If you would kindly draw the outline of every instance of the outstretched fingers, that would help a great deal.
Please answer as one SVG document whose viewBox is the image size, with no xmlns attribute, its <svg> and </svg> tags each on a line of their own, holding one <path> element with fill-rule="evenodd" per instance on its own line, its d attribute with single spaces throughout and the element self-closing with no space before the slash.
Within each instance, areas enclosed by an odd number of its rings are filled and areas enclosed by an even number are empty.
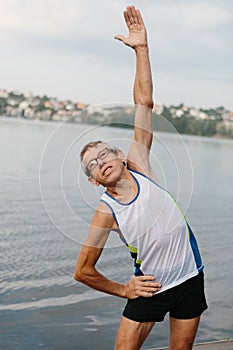
<svg viewBox="0 0 233 350">
<path fill-rule="evenodd" d="M 134 21 L 135 24 L 139 25 L 141 23 L 139 23 L 136 10 L 134 6 L 132 6 L 131 9 L 132 17 Z"/>
<path fill-rule="evenodd" d="M 124 12 L 123 11 L 125 21 L 127 26 L 130 32 L 131 28 L 132 30 L 132 25 L 139 23 L 137 22 L 139 21 L 135 20 L 136 14 L 135 8 L 132 6 L 133 7 L 128 6 Z M 114 38 L 120 41 L 125 42 L 126 38 L 125 36 L 119 34 L 115 36 L 114 37 Z"/>
<path fill-rule="evenodd" d="M 124 12 L 123 11 L 125 21 L 129 31 L 129 33 L 127 37 L 120 35 L 115 36 L 115 39 L 117 39 L 121 41 L 126 45 L 130 47 L 135 49 L 138 46 L 146 46 L 147 44 L 146 28 L 145 28 L 140 11 L 133 6 L 128 6 Z"/>
<path fill-rule="evenodd" d="M 128 5 L 127 10 L 129 16 L 130 22 L 132 25 L 135 24 L 136 24 L 135 15 L 134 16 L 135 10 L 135 8 L 133 12 L 133 6 L 129 6 Z"/>
<path fill-rule="evenodd" d="M 143 25 L 143 22 L 142 17 L 139 10 L 137 8 L 136 10 L 134 6 L 128 6 L 124 12 L 124 16 L 125 20 L 126 23 L 128 28 L 130 29 L 130 27 L 134 26 L 138 26 Z"/>
<path fill-rule="evenodd" d="M 139 10 L 138 9 L 134 10 L 136 11 L 138 24 L 142 26 L 144 26 L 144 22 L 141 14 Z"/>
<path fill-rule="evenodd" d="M 128 11 L 126 9 L 124 12 L 124 16 L 127 27 L 130 28 L 131 23 Z"/>
</svg>

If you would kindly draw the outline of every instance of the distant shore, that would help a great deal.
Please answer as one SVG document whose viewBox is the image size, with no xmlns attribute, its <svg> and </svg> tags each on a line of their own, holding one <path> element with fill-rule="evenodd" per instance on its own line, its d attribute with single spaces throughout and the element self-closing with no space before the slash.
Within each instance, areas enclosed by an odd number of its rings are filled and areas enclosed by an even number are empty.
<svg viewBox="0 0 233 350">
<path fill-rule="evenodd" d="M 89 123 L 78 123 L 67 120 L 61 121 L 37 119 L 31 119 L 20 117 L 11 117 L 3 115 L 0 115 L 0 120 L 11 121 L 9 120 L 22 122 L 37 123 L 41 123 L 45 124 L 49 123 L 54 124 L 61 124 L 66 123 L 79 125 L 83 125 L 90 126 L 97 125 L 99 124 Z M 218 139 L 233 140 L 233 135 L 229 134 L 225 134 L 217 133 L 213 135 L 206 135 L 192 134 L 179 132 L 177 131 L 178 134 L 197 137 L 214 139 Z M 99 125 L 105 126 L 108 127 L 113 127 L 121 129 L 122 128 L 126 128 L 121 126 L 121 123 L 100 123 Z M 169 133 L 171 134 L 175 132 L 170 132 L 166 130 L 158 130 L 154 127 L 154 131 L 165 133 Z M 130 128 L 134 128 L 131 125 L 127 127 Z"/>
<path fill-rule="evenodd" d="M 27 120 L 36 120 L 62 122 L 66 121 L 71 123 L 116 126 L 124 128 L 129 128 L 134 125 L 135 104 L 124 104 L 108 103 L 96 105 L 92 105 L 68 99 L 64 100 L 60 100 L 55 97 L 44 96 L 40 96 L 30 92 L 23 92 L 14 90 L 0 89 L 0 116 L 4 115 L 9 118 L 14 117 L 23 118 Z M 167 130 L 167 128 L 172 129 L 180 134 L 196 135 L 201 136 L 212 136 L 226 138 L 233 138 L 233 111 L 227 109 L 223 106 L 212 108 L 205 108 L 189 106 L 182 103 L 168 106 L 156 101 L 153 110 L 153 128 L 158 131 L 164 131 L 168 132 L 173 130 Z"/>
</svg>

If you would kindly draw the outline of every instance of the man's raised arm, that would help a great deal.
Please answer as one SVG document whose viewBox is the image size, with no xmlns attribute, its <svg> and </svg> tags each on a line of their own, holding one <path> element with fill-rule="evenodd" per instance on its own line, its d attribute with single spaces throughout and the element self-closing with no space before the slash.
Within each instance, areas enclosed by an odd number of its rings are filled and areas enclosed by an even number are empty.
<svg viewBox="0 0 233 350">
<path fill-rule="evenodd" d="M 129 6 L 124 12 L 124 16 L 129 32 L 128 38 L 121 35 L 114 36 L 115 38 L 121 41 L 126 45 L 134 49 L 136 54 L 136 71 L 134 85 L 134 102 L 136 106 L 134 126 L 135 133 L 134 136 L 134 140 L 130 149 L 129 156 L 129 161 L 133 162 L 137 161 L 138 166 L 143 169 L 146 165 L 146 169 L 147 173 L 149 169 L 149 151 L 151 147 L 153 136 L 152 119 L 153 97 L 152 99 L 153 88 L 152 77 L 149 56 L 149 50 L 148 46 L 146 28 L 141 15 L 140 11 L 133 6 Z"/>
</svg>

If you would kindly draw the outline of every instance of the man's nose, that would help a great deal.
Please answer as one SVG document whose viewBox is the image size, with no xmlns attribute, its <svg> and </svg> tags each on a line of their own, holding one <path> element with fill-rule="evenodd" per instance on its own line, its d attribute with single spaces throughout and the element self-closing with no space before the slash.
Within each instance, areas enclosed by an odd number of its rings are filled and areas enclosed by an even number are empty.
<svg viewBox="0 0 233 350">
<path fill-rule="evenodd" d="M 103 159 L 97 159 L 99 169 L 101 169 L 102 168 L 105 163 L 106 165 L 106 161 Z"/>
</svg>

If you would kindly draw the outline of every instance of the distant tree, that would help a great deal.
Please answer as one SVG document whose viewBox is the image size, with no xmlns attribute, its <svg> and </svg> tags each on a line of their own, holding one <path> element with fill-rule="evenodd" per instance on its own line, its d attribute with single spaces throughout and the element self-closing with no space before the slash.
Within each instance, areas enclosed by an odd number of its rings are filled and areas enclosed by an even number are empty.
<svg viewBox="0 0 233 350">
<path fill-rule="evenodd" d="M 0 98 L 0 115 L 4 115 L 6 111 L 7 102 L 5 98 Z"/>
</svg>

